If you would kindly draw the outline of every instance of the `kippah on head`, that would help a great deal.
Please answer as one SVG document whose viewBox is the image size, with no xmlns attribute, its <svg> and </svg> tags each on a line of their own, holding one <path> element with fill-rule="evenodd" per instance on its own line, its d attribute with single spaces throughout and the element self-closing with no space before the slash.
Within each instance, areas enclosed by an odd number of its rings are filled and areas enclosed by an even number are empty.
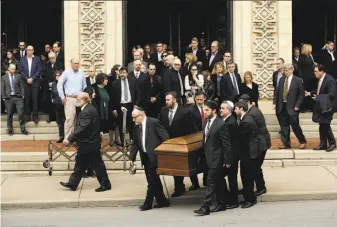
<svg viewBox="0 0 337 227">
<path fill-rule="evenodd" d="M 211 100 L 208 100 L 203 104 L 213 110 L 216 109 L 218 109 L 218 105 L 215 101 Z"/>
<path fill-rule="evenodd" d="M 234 103 L 229 100 L 227 100 L 225 101 L 223 102 L 227 104 L 233 109 L 234 107 Z"/>
</svg>

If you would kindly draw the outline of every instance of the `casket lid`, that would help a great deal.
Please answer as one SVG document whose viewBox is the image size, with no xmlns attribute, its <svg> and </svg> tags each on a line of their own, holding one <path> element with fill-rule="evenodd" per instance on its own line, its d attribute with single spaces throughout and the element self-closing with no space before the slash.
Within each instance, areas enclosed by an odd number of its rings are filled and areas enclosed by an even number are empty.
<svg viewBox="0 0 337 227">
<path fill-rule="evenodd" d="M 202 132 L 198 132 L 198 133 L 191 134 L 186 136 L 180 137 L 175 138 L 167 140 L 168 141 L 163 142 L 163 144 L 168 144 L 183 145 L 187 145 L 199 142 L 203 140 L 203 134 Z"/>
</svg>

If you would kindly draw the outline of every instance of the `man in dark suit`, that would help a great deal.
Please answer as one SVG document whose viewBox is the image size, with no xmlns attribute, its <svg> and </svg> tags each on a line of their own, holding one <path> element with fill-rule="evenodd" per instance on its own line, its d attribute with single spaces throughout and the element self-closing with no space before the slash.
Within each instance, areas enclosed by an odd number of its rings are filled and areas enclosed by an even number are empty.
<svg viewBox="0 0 337 227">
<path fill-rule="evenodd" d="M 209 169 L 207 180 L 207 184 L 204 199 L 204 203 L 199 209 L 194 211 L 196 214 L 203 215 L 207 215 L 211 212 L 217 212 L 226 210 L 224 194 L 223 190 L 224 186 L 224 175 L 223 168 L 230 168 L 233 162 L 230 137 L 229 130 L 227 126 L 221 119 L 217 117 L 217 103 L 211 100 L 212 101 L 206 101 L 204 107 L 205 116 L 207 120 L 204 128 L 204 132 L 203 145 L 205 153 L 207 165 Z M 211 209 L 213 198 L 215 195 L 217 202 L 216 208 Z"/>
<path fill-rule="evenodd" d="M 59 65 L 60 67 L 64 69 L 65 68 L 64 65 L 64 54 L 61 49 L 61 43 L 59 42 L 55 42 L 53 45 L 53 51 L 56 55 L 56 61 Z"/>
<path fill-rule="evenodd" d="M 336 147 L 336 141 L 333 133 L 331 129 L 331 122 L 333 118 L 333 115 L 336 110 L 337 106 L 337 95 L 336 80 L 330 75 L 326 73 L 322 64 L 319 64 L 313 69 L 317 79 L 319 79 L 318 86 L 316 90 L 309 92 L 306 91 L 306 96 L 316 96 L 316 103 L 313 114 L 313 119 L 315 122 L 319 122 L 320 143 L 318 147 L 314 148 L 314 150 L 325 150 L 329 152 L 334 150 Z M 326 102 L 331 102 L 332 107 L 330 111 L 322 112 L 320 106 L 315 107 L 320 104 L 317 103 L 318 96 L 322 95 L 326 95 Z"/>
<path fill-rule="evenodd" d="M 25 56 L 26 56 L 26 46 L 25 42 L 21 41 L 19 43 L 19 49 L 15 55 L 15 59 L 19 61 Z"/>
<path fill-rule="evenodd" d="M 228 128 L 230 136 L 231 149 L 233 158 L 233 163 L 229 168 L 225 168 L 225 174 L 228 178 L 229 190 L 227 190 L 226 181 L 225 179 L 225 190 L 227 195 L 226 198 L 226 209 L 233 209 L 238 207 L 238 183 L 237 181 L 239 154 L 238 126 L 237 118 L 233 115 L 234 105 L 231 101 L 223 101 L 220 107 L 220 115 L 221 119 L 225 122 L 225 124 Z"/>
<path fill-rule="evenodd" d="M 299 112 L 301 104 L 304 98 L 304 89 L 302 79 L 293 75 L 294 68 L 292 64 L 288 64 L 284 66 L 285 77 L 280 78 L 279 84 L 275 92 L 273 103 L 273 108 L 276 109 L 276 114 L 277 114 L 281 129 L 281 138 L 283 145 L 278 148 L 281 149 L 287 149 L 291 148 L 290 133 L 290 126 L 292 127 L 293 131 L 300 143 L 300 149 L 304 149 L 306 146 L 306 140 L 301 128 L 299 124 Z"/>
<path fill-rule="evenodd" d="M 128 70 L 131 74 L 132 70 L 133 72 L 134 70 L 135 61 L 140 60 L 141 64 L 143 64 L 147 67 L 145 68 L 148 68 L 148 64 L 147 62 L 142 60 L 142 54 L 140 50 L 138 48 L 137 51 L 135 51 L 133 55 L 134 59 L 134 61 L 128 63 Z"/>
<path fill-rule="evenodd" d="M 38 121 L 38 108 L 39 96 L 41 81 L 40 77 L 41 69 L 41 61 L 39 57 L 34 55 L 34 47 L 30 45 L 26 47 L 27 55 L 22 58 L 20 62 L 20 71 L 23 79 L 25 81 L 24 86 L 25 95 L 24 93 L 26 122 L 30 120 L 31 108 L 31 104 L 33 107 L 33 120 L 37 125 Z"/>
<path fill-rule="evenodd" d="M 71 175 L 67 183 L 60 182 L 61 185 L 74 191 L 76 190 L 81 180 L 84 175 L 86 170 L 89 166 L 92 167 L 96 175 L 97 179 L 101 186 L 94 191 L 99 192 L 105 191 L 111 189 L 111 184 L 108 177 L 105 165 L 102 159 L 100 151 L 101 146 L 100 119 L 99 115 L 95 107 L 90 104 L 90 99 L 88 93 L 81 92 L 78 96 L 76 101 L 77 105 L 81 110 L 77 119 L 76 124 L 75 131 L 68 138 L 63 141 L 63 144 L 67 146 L 71 143 L 76 142 L 78 148 L 78 152 L 76 156 L 74 171 Z"/>
<path fill-rule="evenodd" d="M 7 111 L 7 125 L 8 133 L 11 137 L 13 134 L 13 124 L 14 106 L 17 111 L 21 130 L 22 134 L 29 135 L 25 128 L 24 119 L 24 104 L 23 100 L 24 96 L 24 83 L 22 79 L 20 74 L 16 74 L 16 66 L 13 64 L 9 64 L 8 70 L 5 75 L 1 79 L 1 94 L 5 104 Z"/>
<path fill-rule="evenodd" d="M 133 63 L 133 71 L 131 72 L 129 72 L 128 78 L 131 78 L 135 80 L 138 87 L 140 93 L 139 96 L 139 104 L 138 106 L 143 108 L 143 109 L 147 110 L 148 101 L 149 97 L 149 93 L 151 86 L 150 78 L 149 75 L 142 72 L 140 70 L 142 62 L 139 60 L 135 60 Z"/>
<path fill-rule="evenodd" d="M 164 92 L 165 94 L 169 92 L 174 91 L 177 95 L 177 101 L 180 105 L 183 103 L 184 95 L 184 90 L 183 79 L 180 73 L 181 63 L 180 59 L 174 59 L 173 66 L 172 68 L 167 70 L 165 73 L 163 80 Z"/>
<path fill-rule="evenodd" d="M 169 134 L 170 139 L 173 138 L 184 136 L 195 133 L 198 131 L 196 126 L 190 113 L 187 109 L 177 103 L 177 94 L 173 91 L 167 93 L 165 98 L 166 102 L 166 106 L 162 108 L 159 115 L 159 119 L 163 125 L 166 130 Z M 174 180 L 175 186 L 174 192 L 171 197 L 178 197 L 184 194 L 185 190 L 185 186 L 183 182 L 184 177 L 178 176 L 174 176 Z"/>
<path fill-rule="evenodd" d="M 151 63 L 149 65 L 150 86 L 148 101 L 147 115 L 151 117 L 157 118 L 161 108 L 165 105 L 164 101 L 163 84 L 162 77 L 157 74 L 156 73 L 156 68 L 155 64 Z"/>
<path fill-rule="evenodd" d="M 228 71 L 223 77 L 224 82 L 223 83 L 223 95 L 225 96 L 220 98 L 223 100 L 229 100 L 233 102 L 233 103 L 237 102 L 238 98 L 240 94 L 240 86 L 242 82 L 241 79 L 240 75 L 237 73 L 235 73 L 235 64 L 232 62 L 228 62 Z"/>
<path fill-rule="evenodd" d="M 156 52 L 150 55 L 151 62 L 155 64 L 156 66 L 157 71 L 160 72 L 161 72 L 161 71 L 164 66 L 163 59 L 162 55 L 164 50 L 163 49 L 163 44 L 162 42 L 158 42 L 156 46 Z"/>
<path fill-rule="evenodd" d="M 205 51 L 203 49 L 199 49 L 198 46 L 198 38 L 194 37 L 193 36 L 191 43 L 191 48 L 190 46 L 187 50 L 187 53 L 192 53 L 197 57 L 197 61 L 199 61 L 203 63 L 204 66 L 205 56 Z"/>
<path fill-rule="evenodd" d="M 246 94 L 245 94 L 240 97 L 240 100 L 242 100 L 246 101 L 248 105 L 248 109 L 247 113 L 252 116 L 257 126 L 258 130 L 257 132 L 259 141 L 258 152 L 259 167 L 256 174 L 254 179 L 256 186 L 256 193 L 255 191 L 256 196 L 258 196 L 266 193 L 267 191 L 263 174 L 262 167 L 265 157 L 267 151 L 271 146 L 271 139 L 270 134 L 267 128 L 265 119 L 263 114 L 260 109 L 253 105 L 252 102 L 251 97 L 250 97 Z"/>
<path fill-rule="evenodd" d="M 223 61 L 223 56 L 220 52 L 219 47 L 220 49 L 219 42 L 217 41 L 213 41 L 211 45 L 211 52 L 208 59 L 209 59 L 209 63 L 208 61 L 206 65 L 209 66 L 208 68 L 210 72 L 212 72 L 215 64 L 216 62 Z"/>
<path fill-rule="evenodd" d="M 280 80 L 284 75 L 284 59 L 282 58 L 278 58 L 276 61 L 276 66 L 277 70 L 274 72 L 272 78 L 273 76 L 273 80 L 274 94 L 275 92 Z"/>
<path fill-rule="evenodd" d="M 335 51 L 334 50 L 334 42 L 330 41 L 328 41 L 325 48 L 321 51 L 319 58 L 319 63 L 324 65 L 325 69 L 325 72 L 333 76 L 336 81 L 337 79 L 337 55 Z"/>
<path fill-rule="evenodd" d="M 294 74 L 295 76 L 299 76 L 299 60 L 300 52 L 300 48 L 296 47 L 295 46 L 293 55 L 292 59 L 292 63 L 294 67 Z"/>
<path fill-rule="evenodd" d="M 153 207 L 156 208 L 169 207 L 169 200 L 165 197 L 162 184 L 158 174 L 155 172 L 158 167 L 157 160 L 157 155 L 155 149 L 163 142 L 169 139 L 169 135 L 168 134 L 162 125 L 159 120 L 155 119 L 156 118 L 147 117 L 143 109 L 138 107 L 132 112 L 132 116 L 135 123 L 134 136 L 134 142 L 131 147 L 131 160 L 134 164 L 138 152 L 139 150 L 142 165 L 144 166 L 146 178 L 148 183 L 148 187 L 146 197 L 144 203 L 138 208 L 142 211 L 151 210 L 154 197 L 158 203 Z"/>
<path fill-rule="evenodd" d="M 96 71 L 95 66 L 94 68 L 93 66 L 89 68 L 88 71 L 88 76 L 86 78 L 86 82 L 87 86 L 91 86 L 96 83 Z"/>
<path fill-rule="evenodd" d="M 117 118 L 117 123 L 119 128 L 119 132 L 123 132 L 122 127 L 123 129 L 123 111 L 127 111 L 126 120 L 126 126 L 129 133 L 131 140 L 133 135 L 133 123 L 131 115 L 133 108 L 139 104 L 139 96 L 140 92 L 135 79 L 128 78 L 128 71 L 126 67 L 121 67 L 119 71 L 120 75 L 120 80 L 115 80 L 112 84 L 112 89 L 113 105 L 112 109 L 114 110 L 113 113 Z M 121 140 L 123 144 L 125 134 L 120 133 Z"/>
<path fill-rule="evenodd" d="M 228 70 L 229 66 L 230 65 L 228 64 L 233 62 L 235 67 L 234 69 L 234 73 L 236 74 L 240 74 L 238 72 L 238 65 L 232 60 L 232 56 L 231 52 L 227 51 L 224 53 L 223 62 L 224 64 L 227 70 Z"/>
<path fill-rule="evenodd" d="M 194 122 L 198 129 L 198 131 L 203 131 L 203 128 L 205 120 L 204 110 L 203 110 L 205 99 L 205 94 L 201 91 L 197 91 L 195 94 L 195 104 L 190 106 L 189 109 L 190 112 Z M 199 155 L 199 168 L 202 169 L 203 173 L 203 185 L 206 186 L 207 184 L 207 173 L 208 171 L 204 152 L 202 150 Z M 192 176 L 190 177 L 192 184 L 192 185 L 189 189 L 190 191 L 193 190 L 199 189 L 200 187 L 197 175 L 196 176 Z"/>
<path fill-rule="evenodd" d="M 247 114 L 248 108 L 248 103 L 242 100 L 235 104 L 235 112 L 239 120 L 240 120 L 238 132 L 239 148 L 239 152 L 240 166 L 242 177 L 241 177 L 244 190 L 243 195 L 245 201 L 241 207 L 242 208 L 248 208 L 253 206 L 256 202 L 256 196 L 254 192 L 254 180 L 258 167 L 258 143 L 259 143 L 257 130 L 257 126 L 253 118 L 250 114 Z"/>
</svg>

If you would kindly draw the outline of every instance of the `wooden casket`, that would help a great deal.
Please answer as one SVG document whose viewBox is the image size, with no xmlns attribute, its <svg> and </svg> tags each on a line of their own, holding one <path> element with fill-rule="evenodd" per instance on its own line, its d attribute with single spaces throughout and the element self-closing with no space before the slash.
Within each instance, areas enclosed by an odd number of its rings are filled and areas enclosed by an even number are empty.
<svg viewBox="0 0 337 227">
<path fill-rule="evenodd" d="M 187 177 L 195 175 L 201 172 L 198 164 L 198 160 L 200 152 L 202 152 L 203 135 L 202 131 L 197 133 L 181 137 L 174 138 L 166 141 L 156 148 L 155 151 L 157 152 L 158 160 L 158 166 L 157 173 L 163 175 L 179 176 L 183 176 Z"/>
</svg>

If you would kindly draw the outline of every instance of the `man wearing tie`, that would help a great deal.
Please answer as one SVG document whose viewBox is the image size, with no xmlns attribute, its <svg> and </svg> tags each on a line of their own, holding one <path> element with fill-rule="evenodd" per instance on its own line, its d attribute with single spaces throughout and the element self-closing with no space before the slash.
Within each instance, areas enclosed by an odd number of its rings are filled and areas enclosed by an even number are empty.
<svg viewBox="0 0 337 227">
<path fill-rule="evenodd" d="M 30 121 L 31 109 L 31 105 L 33 108 L 33 120 L 37 125 L 38 121 L 38 108 L 39 96 L 41 81 L 40 77 L 41 69 L 41 61 L 39 57 L 34 55 L 34 47 L 30 45 L 26 47 L 27 55 L 22 58 L 20 62 L 20 70 L 22 78 L 25 82 L 24 85 L 25 109 L 26 121 Z"/>
<path fill-rule="evenodd" d="M 91 66 L 88 70 L 88 77 L 86 77 L 86 80 L 87 86 L 91 86 L 96 83 L 96 71 L 95 67 Z"/>
<path fill-rule="evenodd" d="M 242 83 L 240 75 L 237 73 L 235 73 L 235 64 L 232 62 L 228 62 L 228 74 L 227 72 L 224 76 L 224 97 L 222 97 L 222 100 L 229 100 L 233 102 L 233 103 L 237 102 L 239 94 L 240 94 L 239 85 Z"/>
<path fill-rule="evenodd" d="M 19 42 L 19 49 L 17 53 L 15 55 L 15 59 L 19 61 L 25 56 L 26 56 L 26 46 L 25 42 L 21 42 L 23 41 Z"/>
<path fill-rule="evenodd" d="M 205 99 L 205 94 L 201 91 L 197 91 L 195 94 L 195 104 L 191 105 L 189 108 L 189 110 L 193 118 L 193 120 L 198 129 L 198 131 L 203 131 L 204 124 L 205 120 L 204 110 L 203 110 Z M 199 167 L 203 170 L 203 185 L 206 186 L 207 184 L 207 166 L 205 161 L 205 155 L 203 151 L 200 152 L 199 157 L 200 162 L 198 163 Z M 189 189 L 190 191 L 193 190 L 199 189 L 200 187 L 197 175 L 196 176 L 192 176 L 190 177 L 192 184 L 192 185 Z"/>
<path fill-rule="evenodd" d="M 203 145 L 205 153 L 207 165 L 209 169 L 207 180 L 207 184 L 204 199 L 204 204 L 198 209 L 193 212 L 200 215 L 208 215 L 212 212 L 217 212 L 226 210 L 224 194 L 223 190 L 224 186 L 224 168 L 230 168 L 233 162 L 232 158 L 232 154 L 229 130 L 227 126 L 221 119 L 217 117 L 217 109 L 218 107 L 215 101 L 210 100 L 205 102 L 204 108 L 205 116 L 207 120 L 204 129 Z M 211 209 L 212 203 L 214 197 L 216 198 L 217 204 L 215 208 Z"/>
<path fill-rule="evenodd" d="M 280 79 L 284 76 L 284 59 L 282 58 L 278 58 L 276 61 L 276 66 L 277 70 L 273 73 L 273 80 L 274 94 L 276 90 L 276 89 L 279 84 Z"/>
<path fill-rule="evenodd" d="M 192 134 L 198 132 L 197 127 L 193 120 L 193 118 L 187 108 L 185 108 L 177 103 L 177 94 L 173 91 L 167 93 L 165 98 L 166 106 L 161 109 L 159 116 L 160 121 L 163 125 L 166 130 L 169 134 L 170 139 L 187 135 Z M 185 186 L 183 182 L 185 177 L 179 176 L 174 176 L 174 180 L 175 188 L 172 197 L 178 197 L 184 194 L 185 190 Z"/>
<path fill-rule="evenodd" d="M 16 74 L 16 66 L 13 64 L 9 64 L 8 70 L 6 74 L 1 78 L 1 91 L 2 99 L 4 100 L 7 111 L 7 125 L 8 133 L 11 137 L 13 134 L 13 122 L 14 108 L 15 106 L 18 113 L 19 122 L 22 134 L 28 135 L 28 133 L 25 129 L 24 118 L 24 105 L 23 101 L 24 95 L 24 83 L 22 79 L 20 74 Z"/>
<path fill-rule="evenodd" d="M 318 86 L 316 90 L 309 92 L 306 91 L 306 96 L 315 96 L 316 103 L 313 114 L 313 120 L 319 123 L 320 142 L 319 146 L 314 148 L 314 150 L 325 150 L 329 152 L 333 151 L 336 147 L 336 141 L 333 133 L 331 129 L 331 122 L 333 118 L 333 115 L 336 110 L 337 106 L 337 93 L 336 82 L 332 76 L 326 73 L 322 64 L 319 64 L 313 69 L 317 79 L 319 79 Z M 331 107 L 327 110 L 324 111 L 323 106 L 328 106 L 329 102 L 331 103 Z M 322 102 L 322 105 L 318 104 Z"/>
<path fill-rule="evenodd" d="M 285 76 L 280 79 L 279 84 L 276 89 L 273 102 L 273 108 L 276 109 L 276 113 L 278 117 L 281 129 L 281 138 L 283 145 L 278 148 L 281 149 L 287 149 L 291 148 L 290 133 L 290 125 L 293 131 L 300 143 L 300 149 L 304 149 L 306 146 L 306 139 L 299 124 L 299 110 L 304 98 L 304 89 L 302 79 L 293 75 L 294 68 L 292 64 L 287 64 L 284 68 Z"/>
<path fill-rule="evenodd" d="M 158 167 L 157 160 L 157 155 L 155 151 L 155 148 L 165 141 L 169 139 L 169 135 L 168 134 L 162 125 L 159 120 L 147 116 L 142 108 L 137 107 L 132 111 L 132 116 L 133 120 L 136 124 L 133 132 L 134 143 L 132 143 L 130 157 L 134 165 L 138 151 L 139 151 L 142 165 L 144 166 L 146 178 L 148 184 L 146 196 L 144 203 L 139 207 L 140 211 L 144 211 L 152 209 L 152 204 L 155 197 L 157 204 L 153 208 L 161 208 L 170 206 L 168 199 L 165 197 L 162 184 L 158 174 L 157 175 L 156 171 Z"/>
<path fill-rule="evenodd" d="M 177 95 L 177 101 L 179 104 L 183 104 L 184 94 L 184 89 L 182 77 L 180 73 L 181 63 L 180 59 L 176 58 L 173 63 L 173 67 L 167 70 L 164 75 L 163 82 L 164 88 L 164 92 L 165 94 L 168 92 L 174 91 Z"/>
</svg>

